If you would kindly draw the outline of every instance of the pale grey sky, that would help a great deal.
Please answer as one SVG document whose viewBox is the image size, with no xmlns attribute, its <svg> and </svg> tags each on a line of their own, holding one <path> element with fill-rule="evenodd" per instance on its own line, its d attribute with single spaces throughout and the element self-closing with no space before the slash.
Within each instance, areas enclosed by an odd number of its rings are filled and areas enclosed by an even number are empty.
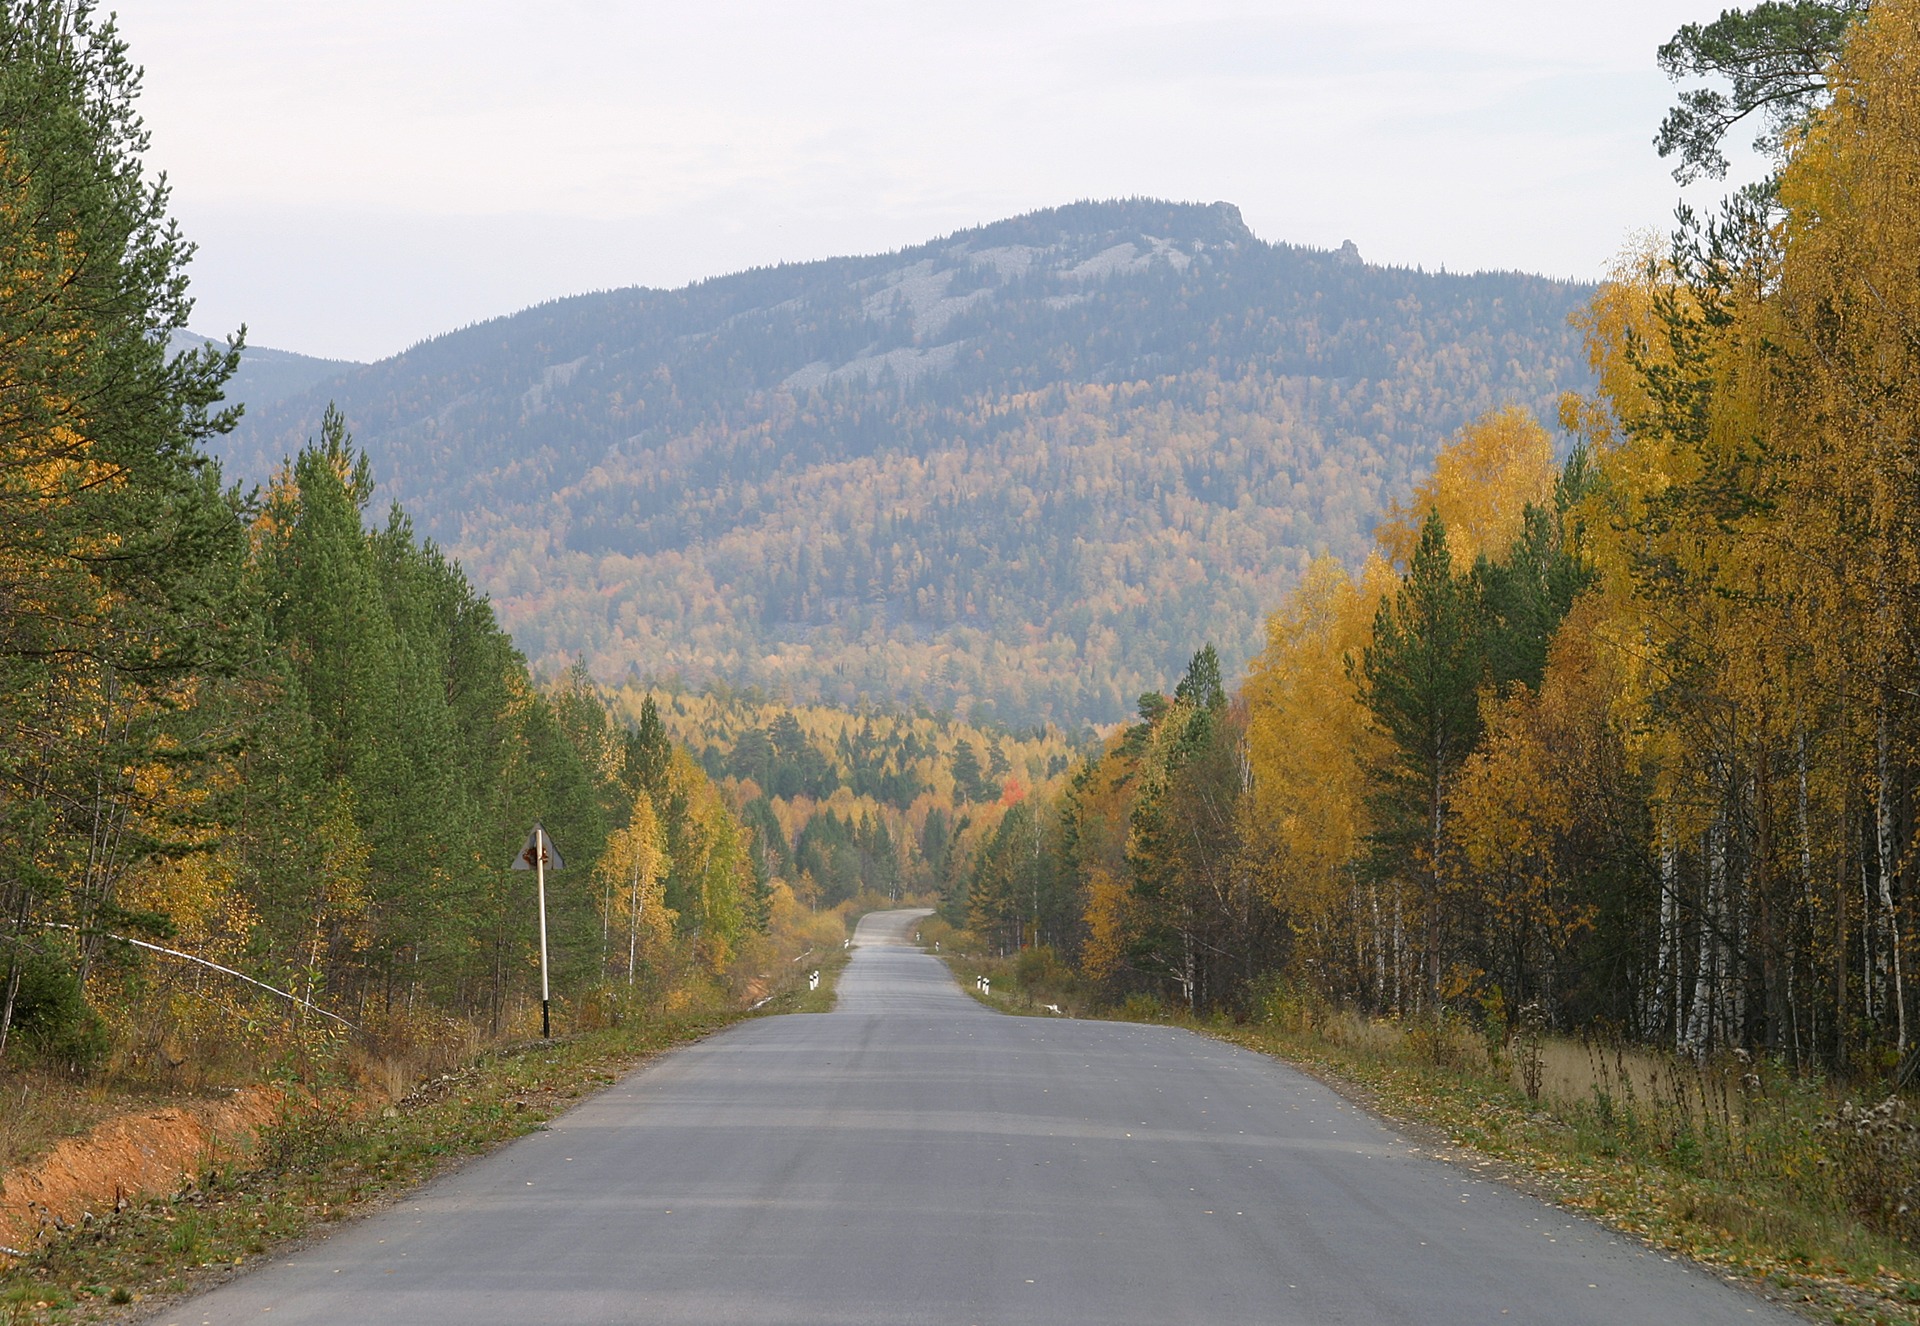
<svg viewBox="0 0 1920 1326">
<path fill-rule="evenodd" d="M 1654 48 L 1684 22 L 1717 14 L 1723 0 L 1263 0 L 970 0 L 618 3 L 601 0 L 324 0 L 122 0 L 119 22 L 148 78 L 142 107 L 155 136 L 151 164 L 170 173 L 177 214 L 201 250 L 194 264 L 195 330 L 219 334 L 245 320 L 254 343 L 330 356 L 375 359 L 439 332 L 569 293 L 633 284 L 674 285 L 759 264 L 897 248 L 968 226 L 1075 199 L 1136 195 L 1236 203 L 1262 238 L 1328 247 L 1351 237 L 1370 261 L 1598 276 L 1635 229 L 1666 229 L 1679 192 L 1649 142 L 1674 89 L 1654 67 Z"/>
</svg>

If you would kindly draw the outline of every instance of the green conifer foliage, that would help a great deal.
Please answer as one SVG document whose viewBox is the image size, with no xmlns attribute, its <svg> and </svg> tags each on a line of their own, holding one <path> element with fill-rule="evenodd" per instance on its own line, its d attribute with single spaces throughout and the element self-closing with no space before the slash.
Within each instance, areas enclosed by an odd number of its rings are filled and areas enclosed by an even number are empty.
<svg viewBox="0 0 1920 1326">
<path fill-rule="evenodd" d="M 1390 743 L 1391 759 L 1375 772 L 1382 829 L 1375 835 L 1377 870 L 1387 877 L 1416 886 L 1428 930 L 1428 997 L 1437 998 L 1439 985 L 1440 867 L 1449 781 L 1473 748 L 1480 731 L 1478 690 L 1486 662 L 1471 579 L 1454 572 L 1444 525 L 1435 513 L 1426 521 L 1406 579 L 1393 601 L 1382 603 L 1356 677 L 1363 701 Z"/>
<path fill-rule="evenodd" d="M 126 878 L 141 862 L 178 852 L 198 832 L 183 799 L 209 767 L 203 714 L 245 653 L 249 612 L 237 599 L 244 540 L 237 509 L 198 444 L 232 423 L 216 411 L 221 386 L 238 362 L 232 351 L 168 358 L 166 334 L 184 323 L 186 246 L 166 215 L 167 190 L 142 176 L 147 137 L 131 104 L 139 79 L 111 25 L 95 23 L 90 5 L 24 0 L 0 5 L 0 374 L 0 1054 L 29 973 L 71 965 L 81 986 L 108 951 L 108 932 L 166 933 L 166 917 L 124 904 Z M 78 926 L 58 942 L 49 926 Z"/>
</svg>

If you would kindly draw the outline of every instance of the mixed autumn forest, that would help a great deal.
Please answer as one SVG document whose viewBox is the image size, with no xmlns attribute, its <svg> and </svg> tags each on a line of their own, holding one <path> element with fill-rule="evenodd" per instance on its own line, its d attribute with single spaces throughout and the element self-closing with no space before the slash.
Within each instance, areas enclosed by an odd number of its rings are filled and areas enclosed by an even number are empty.
<svg viewBox="0 0 1920 1326">
<path fill-rule="evenodd" d="M 1913 1080 L 1920 781 L 1920 90 L 1915 3 L 1777 5 L 1684 31 L 1662 56 L 1680 73 L 1736 68 L 1733 95 L 1689 95 L 1661 132 L 1683 171 L 1713 172 L 1722 135 L 1759 115 L 1777 172 L 1583 287 L 1512 274 L 1433 275 L 1257 240 L 1230 207 L 1088 202 L 957 234 L 910 251 L 562 301 L 442 338 L 239 413 L 226 403 L 243 343 L 186 348 L 188 248 L 149 165 L 126 48 L 82 6 L 10 0 L 0 30 L 0 1060 L 133 1073 L 189 1043 L 311 1043 L 331 1027 L 525 1029 L 539 981 L 525 886 L 508 865 L 536 819 L 567 859 L 551 890 L 554 985 L 576 1021 L 759 999 L 800 950 L 838 942 L 850 909 L 926 897 L 979 949 L 1037 955 L 1104 1007 L 1135 1000 L 1244 1017 L 1284 995 L 1403 1021 L 1597 1030 L 1692 1057 L 1763 1052 L 1796 1071 L 1898 1086 Z"/>
<path fill-rule="evenodd" d="M 1596 383 L 1542 423 L 1516 408 L 1483 417 L 1451 438 L 1426 476 L 1386 514 L 1364 563 L 1318 558 L 1269 620 L 1266 646 L 1237 695 L 1222 689 L 1218 660 L 1203 650 L 1171 698 L 1157 695 L 1055 794 L 1010 811 L 975 861 L 965 919 L 1011 946 L 1037 935 L 1114 989 L 1138 984 L 1198 1007 L 1244 1000 L 1263 978 L 1299 983 L 1324 998 L 1407 1017 L 1459 1009 L 1504 1025 L 1523 1010 L 1558 1027 L 1598 1026 L 1698 1055 L 1723 1047 L 1905 1080 L 1913 1076 L 1912 911 L 1915 833 L 1915 425 L 1920 386 L 1913 182 L 1920 177 L 1920 105 L 1911 71 L 1920 27 L 1910 5 L 1800 9 L 1801 36 L 1833 42 L 1811 65 L 1750 81 L 1742 94 L 1780 107 L 1778 175 L 1707 217 L 1684 216 L 1671 243 L 1629 253 L 1578 318 Z M 1694 100 L 1668 122 L 1695 165 L 1706 153 L 1678 132 L 1713 105 Z M 1736 15 L 1693 42 L 1755 40 Z M 1570 440 L 1560 462 L 1549 425 Z"/>
<path fill-rule="evenodd" d="M 1360 559 L 1380 508 L 1429 462 L 1438 438 L 1508 402 L 1548 415 L 1561 392 L 1590 384 L 1570 316 L 1592 288 L 1515 273 L 1432 274 L 1259 240 L 1231 208 L 1134 200 L 1071 205 L 968 230 L 896 254 L 789 265 L 721 277 L 676 291 L 628 289 L 573 297 L 445 335 L 254 408 L 216 448 L 235 477 L 262 480 L 315 429 L 329 402 L 345 412 L 385 486 L 487 592 L 519 647 L 548 671 L 582 657 L 601 678 L 725 684 L 849 707 L 866 700 L 1009 724 L 1111 724 L 1183 666 L 1195 639 L 1215 638 L 1235 668 L 1258 647 L 1261 620 L 1318 550 Z"/>
</svg>

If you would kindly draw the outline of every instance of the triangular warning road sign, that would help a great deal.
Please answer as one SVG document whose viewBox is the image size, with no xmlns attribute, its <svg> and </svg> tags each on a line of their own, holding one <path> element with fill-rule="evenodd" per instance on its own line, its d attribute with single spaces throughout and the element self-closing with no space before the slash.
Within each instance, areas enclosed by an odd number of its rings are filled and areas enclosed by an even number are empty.
<svg viewBox="0 0 1920 1326">
<path fill-rule="evenodd" d="M 550 836 L 546 835 L 542 826 L 536 822 L 520 852 L 513 861 L 511 868 L 515 870 L 532 870 L 544 851 L 544 867 L 548 872 L 563 869 L 563 864 Z"/>
</svg>

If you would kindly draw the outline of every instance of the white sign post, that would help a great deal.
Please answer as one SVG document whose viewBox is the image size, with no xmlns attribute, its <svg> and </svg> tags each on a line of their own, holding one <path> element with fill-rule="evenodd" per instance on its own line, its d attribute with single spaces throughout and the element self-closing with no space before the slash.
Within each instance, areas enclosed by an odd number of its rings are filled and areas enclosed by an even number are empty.
<svg viewBox="0 0 1920 1326">
<path fill-rule="evenodd" d="M 544 878 L 547 869 L 561 870 L 562 863 L 551 840 L 537 821 L 523 848 L 512 864 L 514 870 L 535 870 L 537 882 L 542 995 L 542 1037 L 551 1039 L 549 973 Z"/>
</svg>

